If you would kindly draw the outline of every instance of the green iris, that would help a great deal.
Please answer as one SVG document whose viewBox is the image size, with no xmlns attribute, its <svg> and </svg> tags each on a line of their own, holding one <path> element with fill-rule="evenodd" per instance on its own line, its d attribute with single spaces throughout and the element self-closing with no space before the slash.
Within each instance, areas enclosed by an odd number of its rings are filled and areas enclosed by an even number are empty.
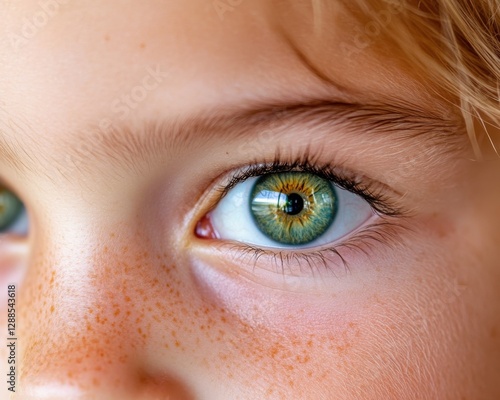
<svg viewBox="0 0 500 400">
<path fill-rule="evenodd" d="M 10 191 L 6 189 L 0 189 L 0 231 L 6 230 L 18 219 L 20 215 L 23 210 L 23 205 L 21 201 Z"/>
<path fill-rule="evenodd" d="M 303 245 L 311 242 L 322 236 L 332 224 L 337 214 L 337 198 L 334 187 L 329 181 L 311 173 L 299 172 L 288 172 L 284 173 L 268 174 L 259 178 L 254 185 L 250 198 L 250 205 L 253 218 L 261 232 L 276 242 L 287 245 Z"/>
</svg>

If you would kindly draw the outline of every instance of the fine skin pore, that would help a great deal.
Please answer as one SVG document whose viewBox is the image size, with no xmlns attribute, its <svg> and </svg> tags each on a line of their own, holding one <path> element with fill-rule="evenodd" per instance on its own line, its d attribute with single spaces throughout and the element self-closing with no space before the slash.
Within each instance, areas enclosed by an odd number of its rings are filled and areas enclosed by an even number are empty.
<svg viewBox="0 0 500 400">
<path fill-rule="evenodd" d="M 316 37 L 310 1 L 244 1 L 224 11 L 206 0 L 60 2 L 57 10 L 26 39 L 22 33 L 24 23 L 41 10 L 38 0 L 0 1 L 0 166 L 1 180 L 25 203 L 31 222 L 27 239 L 6 235 L 0 243 L 3 300 L 9 283 L 17 284 L 18 377 L 15 399 L 468 399 L 500 399 L 500 345 L 499 188 L 500 170 L 497 161 L 475 161 L 451 100 L 438 95 L 431 82 L 420 82 L 400 54 L 375 36 L 362 51 L 344 52 L 368 21 L 355 21 L 341 4 L 334 0 Z M 236 171 L 256 162 L 272 162 L 278 152 L 292 162 L 307 150 L 315 163 L 334 163 L 360 176 L 369 176 L 405 215 L 383 218 L 386 223 L 351 238 L 351 247 L 335 243 L 348 266 L 332 253 L 323 258 L 259 257 L 228 241 L 195 234 L 199 220 L 212 229 L 207 215 L 218 199 L 218 187 Z M 321 124 L 309 116 L 281 113 L 279 119 L 241 117 L 245 110 L 266 108 L 271 104 L 309 103 L 311 98 L 359 104 L 401 105 L 425 119 L 419 130 L 405 123 L 371 130 L 363 118 L 341 123 Z M 7 302 L 2 300 L 1 336 L 6 332 Z M 7 376 L 7 355 L 2 344 L 1 374 Z"/>
</svg>

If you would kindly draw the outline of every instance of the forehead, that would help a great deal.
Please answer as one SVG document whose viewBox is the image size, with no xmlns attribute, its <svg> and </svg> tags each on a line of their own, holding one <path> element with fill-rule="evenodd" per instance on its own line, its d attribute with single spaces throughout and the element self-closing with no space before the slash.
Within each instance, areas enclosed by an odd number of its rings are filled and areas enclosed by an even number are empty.
<svg viewBox="0 0 500 400">
<path fill-rule="evenodd" d="M 397 57 L 377 56 L 377 38 L 372 38 L 370 46 L 357 44 L 355 34 L 363 28 L 363 21 L 355 21 L 339 1 L 324 2 L 329 6 L 317 12 L 310 0 L 292 1 L 222 1 L 202 0 L 124 2 L 111 0 L 106 2 L 92 1 L 73 2 L 57 0 L 43 2 L 41 1 L 1 2 L 5 33 L 0 46 L 0 117 L 2 140 L 10 147 L 20 144 L 33 152 L 45 147 L 47 154 L 61 153 L 61 145 L 71 145 L 71 136 L 80 137 L 87 127 L 118 123 L 125 124 L 136 119 L 166 119 L 222 107 L 233 108 L 257 101 L 267 102 L 297 99 L 325 95 L 341 97 L 355 94 L 360 101 L 381 96 L 403 96 L 400 88 L 405 87 L 404 98 L 415 83 L 398 69 Z"/>
</svg>

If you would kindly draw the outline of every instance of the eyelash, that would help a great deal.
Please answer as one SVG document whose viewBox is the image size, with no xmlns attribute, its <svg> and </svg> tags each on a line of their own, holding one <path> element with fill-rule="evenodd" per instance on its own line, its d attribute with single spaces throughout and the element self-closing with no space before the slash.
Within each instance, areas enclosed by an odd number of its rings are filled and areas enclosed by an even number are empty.
<svg viewBox="0 0 500 400">
<path fill-rule="evenodd" d="M 368 257 L 370 255 L 368 251 L 372 245 L 388 245 L 400 238 L 400 230 L 396 231 L 396 228 L 400 229 L 404 227 L 391 221 L 383 220 L 370 225 L 347 240 L 339 244 L 319 250 L 307 251 L 293 251 L 271 250 L 260 248 L 246 244 L 228 244 L 226 248 L 237 251 L 242 257 L 238 257 L 239 262 L 245 256 L 250 256 L 250 260 L 253 264 L 252 271 L 259 268 L 257 264 L 261 257 L 269 257 L 275 273 L 280 273 L 284 275 L 302 273 L 304 270 L 304 264 L 309 269 L 309 273 L 314 275 L 315 272 L 321 273 L 322 270 L 332 273 L 334 276 L 338 276 L 337 272 L 340 270 L 339 265 L 342 266 L 345 272 L 351 271 L 351 267 L 349 261 L 342 253 L 346 250 L 350 250 L 354 252 L 359 252 Z M 340 263 L 336 263 L 330 256 L 335 257 Z M 297 265 L 292 267 L 292 262 L 297 262 Z"/>
<path fill-rule="evenodd" d="M 275 266 L 277 272 L 284 274 L 294 261 L 298 262 L 298 269 L 302 271 L 302 263 L 306 264 L 312 274 L 322 265 L 325 270 L 329 270 L 335 273 L 338 267 L 329 265 L 333 261 L 329 258 L 330 254 L 338 258 L 346 271 L 350 270 L 348 260 L 339 252 L 343 249 L 352 249 L 367 254 L 367 249 L 363 245 L 369 246 L 369 243 L 388 244 L 391 238 L 395 240 L 399 238 L 393 228 L 400 228 L 402 224 L 396 224 L 395 220 L 408 215 L 405 211 L 397 205 L 395 200 L 382 192 L 390 189 L 383 184 L 361 175 L 351 173 L 338 165 L 330 163 L 321 163 L 307 151 L 295 158 L 285 158 L 277 151 L 273 161 L 265 163 L 255 162 L 236 172 L 223 184 L 217 188 L 220 194 L 215 204 L 219 202 L 232 188 L 250 178 L 267 174 L 297 171 L 312 173 L 330 181 L 341 188 L 349 191 L 360 196 L 367 201 L 379 217 L 378 221 L 367 226 L 343 242 L 330 247 L 318 250 L 298 249 L 285 251 L 265 249 L 242 243 L 227 243 L 230 249 L 237 250 L 240 255 L 250 256 L 254 263 L 254 269 L 257 268 L 257 262 L 262 256 L 271 258 L 271 264 Z"/>
<path fill-rule="evenodd" d="M 306 150 L 303 154 L 291 161 L 285 159 L 277 152 L 273 161 L 269 163 L 261 163 L 255 162 L 234 174 L 227 183 L 217 188 L 221 195 L 217 202 L 221 200 L 232 188 L 250 178 L 267 174 L 281 173 L 295 171 L 306 172 L 314 174 L 324 179 L 332 182 L 339 187 L 349 191 L 362 197 L 379 215 L 392 216 L 396 217 L 404 214 L 403 210 L 394 203 L 396 202 L 383 193 L 384 189 L 384 185 L 369 178 L 350 173 L 338 166 L 331 164 L 320 163 Z"/>
</svg>

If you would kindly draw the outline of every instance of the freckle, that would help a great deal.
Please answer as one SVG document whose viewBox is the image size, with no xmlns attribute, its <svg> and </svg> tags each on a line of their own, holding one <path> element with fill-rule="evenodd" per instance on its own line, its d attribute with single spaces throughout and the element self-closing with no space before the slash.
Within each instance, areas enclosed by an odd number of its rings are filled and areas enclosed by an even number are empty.
<svg viewBox="0 0 500 400">
<path fill-rule="evenodd" d="M 50 312 L 53 313 L 54 311 L 54 305 L 52 305 L 50 309 Z"/>
<path fill-rule="evenodd" d="M 131 300 L 132 299 L 128 296 L 125 296 L 125 300 L 126 302 L 130 302 Z"/>
<path fill-rule="evenodd" d="M 142 42 L 141 44 L 140 42 L 140 49 L 145 49 L 146 48 L 146 44 Z"/>
</svg>

